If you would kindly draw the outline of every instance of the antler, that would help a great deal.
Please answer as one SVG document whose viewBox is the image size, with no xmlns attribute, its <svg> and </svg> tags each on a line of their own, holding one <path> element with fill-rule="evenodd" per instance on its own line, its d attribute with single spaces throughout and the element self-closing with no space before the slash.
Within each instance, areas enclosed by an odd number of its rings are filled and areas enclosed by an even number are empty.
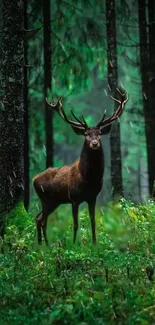
<svg viewBox="0 0 155 325">
<path fill-rule="evenodd" d="M 47 97 L 46 99 L 46 103 L 56 111 L 64 121 L 71 125 L 71 126 L 82 129 L 86 129 L 88 127 L 86 121 L 85 122 L 83 115 L 82 117 L 83 121 L 82 121 L 78 118 L 77 118 L 71 109 L 71 112 L 73 116 L 76 120 L 77 122 L 74 121 L 69 119 L 68 118 L 63 108 L 62 104 L 62 100 L 63 96 L 60 96 L 58 100 L 56 104 L 55 104 L 48 102 Z"/>
<path fill-rule="evenodd" d="M 111 124 L 114 121 L 119 118 L 122 113 L 123 112 L 125 103 L 128 101 L 128 97 L 125 91 L 123 94 L 119 88 L 116 88 L 119 93 L 121 96 L 121 100 L 119 100 L 111 96 L 110 96 L 114 101 L 119 103 L 120 104 L 117 109 L 114 113 L 110 118 L 106 118 L 105 120 L 106 110 L 104 113 L 103 117 L 99 123 L 98 122 L 97 127 L 104 127 Z"/>
</svg>

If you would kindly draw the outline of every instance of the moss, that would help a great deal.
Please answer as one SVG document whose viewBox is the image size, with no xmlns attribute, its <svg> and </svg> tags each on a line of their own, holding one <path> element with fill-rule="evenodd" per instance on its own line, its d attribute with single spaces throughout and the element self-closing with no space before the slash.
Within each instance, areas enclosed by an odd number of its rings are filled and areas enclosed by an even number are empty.
<svg viewBox="0 0 155 325">
<path fill-rule="evenodd" d="M 18 228 L 19 231 L 26 229 L 24 228 L 30 224 L 32 224 L 32 220 L 30 215 L 25 209 L 23 201 L 19 201 L 17 205 L 5 216 L 6 220 L 6 225 L 9 226 L 13 224 L 14 225 Z"/>
</svg>

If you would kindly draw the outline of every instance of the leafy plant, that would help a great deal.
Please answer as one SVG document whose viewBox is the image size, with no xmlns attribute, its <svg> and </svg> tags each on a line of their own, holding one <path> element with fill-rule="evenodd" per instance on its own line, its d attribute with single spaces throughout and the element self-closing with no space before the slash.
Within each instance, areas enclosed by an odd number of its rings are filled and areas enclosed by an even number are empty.
<svg viewBox="0 0 155 325">
<path fill-rule="evenodd" d="M 5 238 L 4 254 L 0 254 L 0 309 L 1 315 L 0 324 L 46 324 L 110 324 L 151 324 L 155 323 L 154 304 L 155 293 L 154 289 L 155 241 L 154 227 L 155 221 L 155 210 L 153 201 L 148 201 L 144 206 L 122 199 L 120 203 L 110 204 L 97 212 L 97 233 L 98 243 L 95 248 L 91 243 L 90 221 L 87 214 L 87 210 L 83 209 L 80 216 L 80 233 L 76 245 L 72 245 L 72 221 L 68 207 L 59 209 L 56 218 L 52 217 L 49 222 L 49 229 L 50 247 L 46 249 L 46 246 L 38 247 L 34 240 L 34 226 L 33 219 L 25 220 L 25 228 L 20 232 L 17 224 L 8 226 Z"/>
</svg>

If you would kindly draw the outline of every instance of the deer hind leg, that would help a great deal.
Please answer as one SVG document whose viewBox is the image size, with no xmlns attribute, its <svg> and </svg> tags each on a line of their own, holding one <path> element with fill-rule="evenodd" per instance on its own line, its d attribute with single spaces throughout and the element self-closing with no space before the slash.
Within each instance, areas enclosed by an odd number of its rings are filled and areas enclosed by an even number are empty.
<svg viewBox="0 0 155 325">
<path fill-rule="evenodd" d="M 72 203 L 72 209 L 73 221 L 74 227 L 73 225 L 74 232 L 73 239 L 73 243 L 75 243 L 76 239 L 77 232 L 78 228 L 78 209 L 79 205 L 76 203 Z"/>
<path fill-rule="evenodd" d="M 38 214 L 36 218 L 36 224 L 37 234 L 38 244 L 40 244 L 41 246 L 42 242 L 42 232 L 41 234 L 42 224 L 43 212 L 42 212 Z"/>
<path fill-rule="evenodd" d="M 96 244 L 96 231 L 95 216 L 95 211 L 96 199 L 91 202 L 88 202 L 89 215 L 90 217 L 92 232 L 92 238 L 93 244 Z"/>
<path fill-rule="evenodd" d="M 42 228 L 43 234 L 45 241 L 45 242 L 48 247 L 48 241 L 46 231 L 47 227 L 47 223 L 49 214 L 50 214 L 60 205 L 56 203 L 54 203 L 49 206 L 44 205 L 43 208 L 43 214 L 41 226 Z"/>
</svg>

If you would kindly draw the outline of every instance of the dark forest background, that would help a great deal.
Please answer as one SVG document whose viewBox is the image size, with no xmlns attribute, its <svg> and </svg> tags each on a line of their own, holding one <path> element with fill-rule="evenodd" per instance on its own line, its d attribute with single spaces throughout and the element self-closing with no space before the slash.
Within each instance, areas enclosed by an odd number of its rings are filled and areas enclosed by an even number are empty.
<svg viewBox="0 0 155 325">
<path fill-rule="evenodd" d="M 124 113 L 121 118 L 120 124 L 113 127 L 110 137 L 106 136 L 102 139 L 106 159 L 103 190 L 100 196 L 100 203 L 106 202 L 111 199 L 115 184 L 115 178 L 119 178 L 120 186 L 114 190 L 118 192 L 123 187 L 125 197 L 138 201 L 144 201 L 153 191 L 153 183 L 155 178 L 154 119 L 154 75 L 155 71 L 154 54 L 155 31 L 154 26 L 154 6 L 151 0 L 146 7 L 145 1 L 133 1 L 129 3 L 124 1 L 114 1 L 100 2 L 94 6 L 92 2 L 79 1 L 76 5 L 74 1 L 44 1 L 44 5 L 34 1 L 27 8 L 27 29 L 39 29 L 30 40 L 26 42 L 27 65 L 33 65 L 27 69 L 27 100 L 25 104 L 29 117 L 29 132 L 25 141 L 30 141 L 27 149 L 29 153 L 29 160 L 25 155 L 26 193 L 25 202 L 30 202 L 32 209 L 35 209 L 35 200 L 31 181 L 34 175 L 51 165 L 58 166 L 65 164 L 71 164 L 79 155 L 83 141 L 83 139 L 76 136 L 71 129 L 46 107 L 45 98 L 48 94 L 50 99 L 55 99 L 63 93 L 66 111 L 68 115 L 72 106 L 77 115 L 83 114 L 90 126 L 95 125 L 102 115 L 105 108 L 109 117 L 114 108 L 113 104 L 107 94 L 118 85 L 123 86 L 128 93 L 130 99 Z M 113 179 L 110 178 L 114 168 L 114 174 Z"/>
<path fill-rule="evenodd" d="M 152 95 L 154 87 L 154 61 L 154 48 L 153 44 L 155 36 L 154 23 L 154 6 L 151 0 L 146 7 L 145 1 L 133 1 L 129 3 L 124 1 L 114 1 L 100 2 L 94 6 L 92 1 L 81 1 L 77 4 L 73 1 L 44 1 L 44 5 L 34 1 L 27 9 L 27 28 L 32 29 L 39 29 L 26 44 L 27 56 L 27 64 L 33 66 L 27 69 L 27 103 L 25 103 L 29 116 L 29 165 L 26 157 L 25 173 L 29 176 L 29 186 L 26 192 L 33 209 L 35 200 L 31 181 L 34 175 L 51 165 L 58 166 L 65 164 L 71 164 L 79 155 L 83 141 L 83 139 L 76 136 L 71 129 L 46 107 L 45 98 L 48 94 L 50 99 L 55 99 L 63 93 L 66 111 L 68 115 L 72 106 L 77 115 L 84 114 L 89 125 L 93 126 L 101 117 L 105 108 L 109 117 L 114 108 L 107 94 L 118 85 L 124 87 L 130 98 L 119 124 L 113 127 L 110 137 L 106 136 L 102 139 L 106 159 L 103 190 L 100 196 L 100 204 L 112 198 L 115 182 L 115 178 L 119 178 L 120 186 L 114 190 L 118 192 L 123 187 L 125 197 L 138 201 L 143 201 L 152 193 L 155 169 L 154 164 L 155 156 L 153 140 L 155 131 L 153 122 L 154 118 L 154 99 Z M 114 174 L 113 179 L 110 178 L 114 168 Z"/>
</svg>

